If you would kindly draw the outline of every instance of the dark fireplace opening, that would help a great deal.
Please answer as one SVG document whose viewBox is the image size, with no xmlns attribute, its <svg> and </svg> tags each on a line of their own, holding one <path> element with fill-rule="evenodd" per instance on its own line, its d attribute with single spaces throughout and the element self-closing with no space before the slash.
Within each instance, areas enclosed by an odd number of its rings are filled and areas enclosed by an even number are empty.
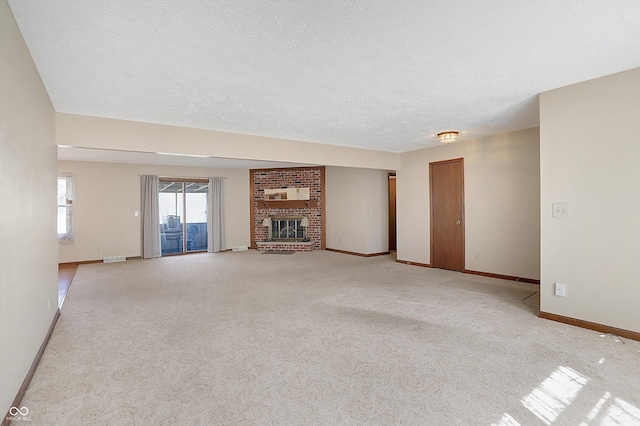
<svg viewBox="0 0 640 426">
<path fill-rule="evenodd" d="M 303 217 L 271 217 L 271 241 L 283 241 L 294 242 L 305 241 L 305 231 L 301 224 Z"/>
</svg>

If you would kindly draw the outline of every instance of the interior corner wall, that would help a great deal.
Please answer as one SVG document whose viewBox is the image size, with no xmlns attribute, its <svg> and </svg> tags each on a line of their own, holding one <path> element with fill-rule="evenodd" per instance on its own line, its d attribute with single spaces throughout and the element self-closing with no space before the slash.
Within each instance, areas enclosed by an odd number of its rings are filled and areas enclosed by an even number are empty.
<svg viewBox="0 0 640 426">
<path fill-rule="evenodd" d="M 638 138 L 640 131 L 640 67 L 628 71 L 545 92 L 540 95 L 541 150 L 541 311 L 633 331 L 640 332 L 640 289 L 636 267 L 640 253 L 640 224 L 636 218 L 640 209 L 640 144 Z M 552 204 L 557 202 L 568 203 L 568 219 L 553 219 Z M 555 282 L 566 284 L 566 297 L 554 296 Z"/>
<path fill-rule="evenodd" d="M 141 255 L 141 218 L 134 215 L 136 211 L 140 212 L 140 175 L 147 174 L 170 177 L 191 177 L 195 178 L 218 177 L 225 176 L 225 232 L 226 248 L 237 246 L 249 246 L 249 170 L 218 168 L 220 169 L 113 163 L 105 163 L 74 161 L 58 161 L 59 172 L 73 173 L 76 187 L 76 198 L 74 202 L 74 244 L 59 247 L 59 263 L 97 260 L 112 256 L 136 257 Z"/>
<path fill-rule="evenodd" d="M 371 254 L 389 251 L 388 238 L 388 172 L 383 170 L 361 169 L 342 167 L 326 167 L 326 182 L 327 248 L 348 251 L 361 254 Z"/>
<path fill-rule="evenodd" d="M 405 153 L 402 158 L 402 168 L 397 171 L 397 259 L 402 260 L 430 264 L 430 218 L 429 163 L 458 158 L 464 158 L 465 244 L 465 269 L 475 271 L 534 279 L 540 279 L 540 203 L 539 159 L 539 128 L 534 128 Z"/>
<path fill-rule="evenodd" d="M 0 0 L 0 122 L 0 195 L 0 339 L 0 415 L 7 413 L 25 378 L 52 323 L 57 307 L 56 167 L 55 124 L 53 107 L 6 1 Z"/>
</svg>

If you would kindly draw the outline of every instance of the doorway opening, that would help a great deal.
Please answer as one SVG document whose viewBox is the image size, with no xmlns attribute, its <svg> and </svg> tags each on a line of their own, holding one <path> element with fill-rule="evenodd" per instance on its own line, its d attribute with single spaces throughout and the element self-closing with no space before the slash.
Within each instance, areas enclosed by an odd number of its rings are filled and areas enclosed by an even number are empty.
<svg viewBox="0 0 640 426">
<path fill-rule="evenodd" d="M 161 237 L 161 251 L 163 256 L 206 251 L 208 247 L 207 222 L 208 188 L 208 179 L 183 179 L 161 178 L 159 182 L 159 206 Z"/>
<path fill-rule="evenodd" d="M 397 210 L 396 203 L 396 173 L 390 173 L 388 177 L 389 195 L 389 251 L 396 251 L 397 241 L 397 235 L 396 214 Z"/>
</svg>

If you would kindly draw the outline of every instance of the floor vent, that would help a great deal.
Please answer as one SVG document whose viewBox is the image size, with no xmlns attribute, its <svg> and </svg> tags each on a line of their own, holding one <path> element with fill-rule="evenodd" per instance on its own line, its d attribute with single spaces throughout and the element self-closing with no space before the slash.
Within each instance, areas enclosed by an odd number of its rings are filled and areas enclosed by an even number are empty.
<svg viewBox="0 0 640 426">
<path fill-rule="evenodd" d="M 124 256 L 114 256 L 112 257 L 105 257 L 103 260 L 104 263 L 108 263 L 121 262 L 126 261 L 126 257 Z"/>
</svg>

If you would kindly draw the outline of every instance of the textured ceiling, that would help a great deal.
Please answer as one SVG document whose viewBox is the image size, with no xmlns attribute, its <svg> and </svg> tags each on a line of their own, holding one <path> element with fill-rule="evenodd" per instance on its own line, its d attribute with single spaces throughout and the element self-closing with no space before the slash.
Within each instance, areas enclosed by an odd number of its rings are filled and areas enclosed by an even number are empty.
<svg viewBox="0 0 640 426">
<path fill-rule="evenodd" d="M 460 131 L 463 140 L 532 127 L 539 125 L 537 93 L 640 66 L 640 0 L 627 1 L 553 1 L 286 0 L 8 0 L 56 110 L 61 112 L 185 126 L 397 152 L 403 152 L 437 144 L 435 133 L 453 128 Z"/>
</svg>

